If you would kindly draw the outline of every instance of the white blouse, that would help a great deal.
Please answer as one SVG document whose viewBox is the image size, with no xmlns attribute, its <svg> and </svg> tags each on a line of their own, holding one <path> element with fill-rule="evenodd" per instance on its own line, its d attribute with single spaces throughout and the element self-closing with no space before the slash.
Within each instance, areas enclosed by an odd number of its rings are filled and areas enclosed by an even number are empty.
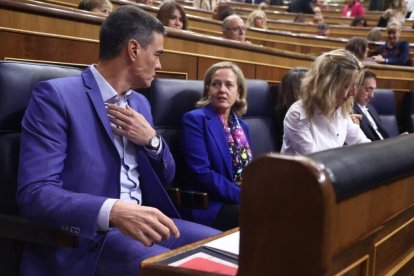
<svg viewBox="0 0 414 276">
<path fill-rule="evenodd" d="M 372 141 L 365 136 L 358 124 L 353 123 L 350 116 L 342 117 L 341 108 L 337 109 L 332 120 L 330 120 L 319 111 L 316 111 L 311 121 L 306 118 L 306 114 L 302 107 L 302 101 L 298 100 L 289 109 L 284 120 L 284 130 L 283 143 L 281 153 L 287 153 L 304 155 L 337 147 L 341 147 L 345 144 L 350 145 Z"/>
</svg>

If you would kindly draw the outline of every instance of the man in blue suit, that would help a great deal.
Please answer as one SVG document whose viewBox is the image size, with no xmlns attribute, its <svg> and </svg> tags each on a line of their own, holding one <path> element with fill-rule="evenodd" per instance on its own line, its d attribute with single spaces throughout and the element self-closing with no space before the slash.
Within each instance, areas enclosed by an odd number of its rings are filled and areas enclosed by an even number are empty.
<svg viewBox="0 0 414 276">
<path fill-rule="evenodd" d="M 100 33 L 100 48 L 98 64 L 90 66 L 81 75 L 41 82 L 35 89 L 22 123 L 21 149 L 17 198 L 21 214 L 32 220 L 70 233 L 79 237 L 79 248 L 71 249 L 28 244 L 23 254 L 21 269 L 23 275 L 138 275 L 140 263 L 143 259 L 218 233 L 213 229 L 181 220 L 163 187 L 172 181 L 175 171 L 175 164 L 168 146 L 154 130 L 148 100 L 131 89 L 150 87 L 156 70 L 161 68 L 159 57 L 162 53 L 165 30 L 161 23 L 138 8 L 126 5 L 113 13 L 103 23 Z"/>
<path fill-rule="evenodd" d="M 382 125 L 382 123 L 377 111 L 373 106 L 368 103 L 373 99 L 376 87 L 376 75 L 367 69 L 364 74 L 363 78 L 363 82 L 361 87 L 355 97 L 354 109 L 355 113 L 362 115 L 362 118 L 360 122 L 360 126 L 362 130 L 368 138 L 372 141 L 378 140 L 382 140 L 389 137 L 388 133 Z"/>
</svg>

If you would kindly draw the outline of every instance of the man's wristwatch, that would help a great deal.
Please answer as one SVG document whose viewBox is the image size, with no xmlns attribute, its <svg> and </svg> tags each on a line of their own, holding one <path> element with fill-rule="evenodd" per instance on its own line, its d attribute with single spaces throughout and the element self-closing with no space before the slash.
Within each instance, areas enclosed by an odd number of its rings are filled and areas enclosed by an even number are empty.
<svg viewBox="0 0 414 276">
<path fill-rule="evenodd" d="M 160 136 L 157 133 L 156 135 L 152 137 L 149 141 L 149 142 L 145 147 L 151 150 L 155 150 L 154 151 L 158 150 L 160 146 L 161 140 Z"/>
</svg>

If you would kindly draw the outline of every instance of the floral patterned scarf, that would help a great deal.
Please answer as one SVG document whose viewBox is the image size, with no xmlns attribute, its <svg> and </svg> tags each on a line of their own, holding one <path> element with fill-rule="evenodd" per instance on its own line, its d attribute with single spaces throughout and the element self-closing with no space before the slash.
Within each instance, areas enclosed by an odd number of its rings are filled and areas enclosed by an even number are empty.
<svg viewBox="0 0 414 276">
<path fill-rule="evenodd" d="M 242 178 L 241 175 L 242 171 L 247 164 L 252 160 L 252 154 L 250 148 L 249 143 L 242 127 L 235 113 L 231 112 L 229 118 L 229 125 L 227 128 L 224 123 L 224 119 L 223 115 L 219 115 L 220 120 L 223 126 L 226 138 L 229 144 L 230 153 L 232 157 L 233 171 L 233 181 L 240 186 Z"/>
</svg>

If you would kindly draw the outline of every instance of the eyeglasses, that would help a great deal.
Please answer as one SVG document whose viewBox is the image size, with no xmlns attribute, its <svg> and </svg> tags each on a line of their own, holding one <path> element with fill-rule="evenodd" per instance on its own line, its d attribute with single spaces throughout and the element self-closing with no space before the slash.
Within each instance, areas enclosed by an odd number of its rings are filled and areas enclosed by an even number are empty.
<svg viewBox="0 0 414 276">
<path fill-rule="evenodd" d="M 375 88 L 371 87 L 364 87 L 364 92 L 367 94 L 374 93 L 375 92 Z"/>
<path fill-rule="evenodd" d="M 237 26 L 239 27 L 226 28 L 226 30 L 234 32 L 234 33 L 242 31 L 243 32 L 247 31 L 246 30 L 246 27 L 242 26 Z"/>
</svg>

